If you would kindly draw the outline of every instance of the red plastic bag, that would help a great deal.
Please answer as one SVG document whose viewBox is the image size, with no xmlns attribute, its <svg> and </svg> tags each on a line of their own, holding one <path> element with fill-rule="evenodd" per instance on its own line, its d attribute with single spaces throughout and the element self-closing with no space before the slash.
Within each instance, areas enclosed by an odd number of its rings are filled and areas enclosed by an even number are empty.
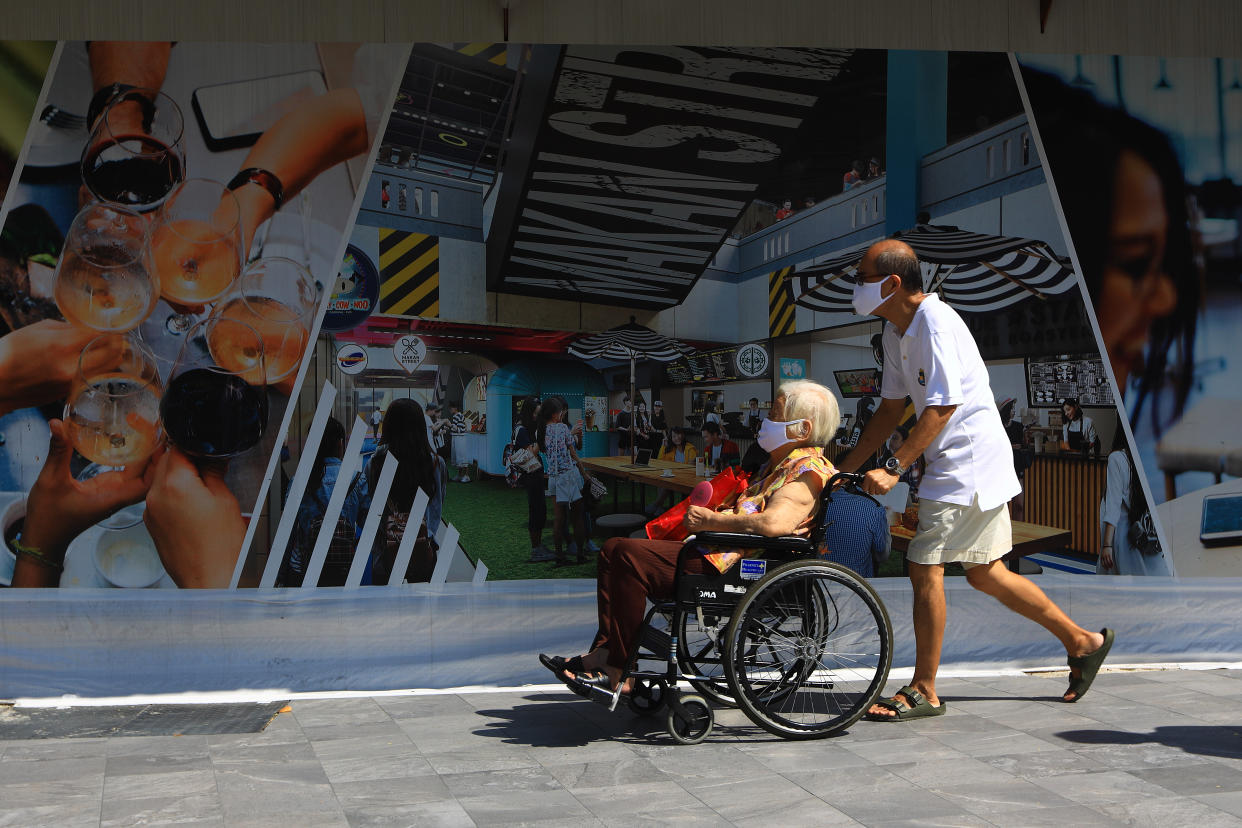
<svg viewBox="0 0 1242 828">
<path fill-rule="evenodd" d="M 661 515 L 646 524 L 646 532 L 649 539 L 683 541 L 689 534 L 683 523 L 689 504 L 689 496 Z M 749 485 L 748 475 L 731 465 L 709 480 L 712 487 L 712 496 L 705 508 L 716 509 L 721 506 L 733 502 Z"/>
</svg>

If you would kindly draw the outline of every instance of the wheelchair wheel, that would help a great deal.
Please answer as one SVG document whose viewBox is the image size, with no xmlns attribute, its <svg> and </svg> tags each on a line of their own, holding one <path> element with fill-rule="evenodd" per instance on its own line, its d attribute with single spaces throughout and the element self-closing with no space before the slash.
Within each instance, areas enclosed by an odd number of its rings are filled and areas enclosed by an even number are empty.
<svg viewBox="0 0 1242 828">
<path fill-rule="evenodd" d="M 633 714 L 642 717 L 654 715 L 664 707 L 666 702 L 666 688 L 662 682 L 650 682 L 636 680 L 630 695 L 626 696 L 627 705 Z"/>
<path fill-rule="evenodd" d="M 669 705 L 666 715 L 666 724 L 668 732 L 677 743 L 685 745 L 696 744 L 702 741 L 711 733 L 714 723 L 714 714 L 710 705 L 705 698 L 696 694 L 680 695 L 680 710 L 678 705 Z"/>
<path fill-rule="evenodd" d="M 734 697 L 751 720 L 768 731 L 788 739 L 822 738 L 842 730 L 856 722 L 878 697 L 888 674 L 892 652 L 892 629 L 885 609 L 874 589 L 852 571 L 826 561 L 804 560 L 782 565 L 757 583 L 738 604 L 726 634 L 725 674 Z"/>
</svg>

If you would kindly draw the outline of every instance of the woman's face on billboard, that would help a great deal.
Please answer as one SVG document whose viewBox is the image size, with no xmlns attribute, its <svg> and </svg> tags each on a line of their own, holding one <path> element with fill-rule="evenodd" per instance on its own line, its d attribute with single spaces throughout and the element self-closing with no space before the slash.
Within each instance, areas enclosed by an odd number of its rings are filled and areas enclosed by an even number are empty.
<svg viewBox="0 0 1242 828">
<path fill-rule="evenodd" d="M 1109 236 L 1108 253 L 1101 279 L 1101 287 L 1095 307 L 1102 337 L 1118 386 L 1124 391 L 1129 376 L 1141 369 L 1152 322 L 1174 311 L 1177 301 L 1177 289 L 1164 264 L 1169 219 L 1164 204 L 1163 189 L 1154 168 L 1136 153 L 1128 150 L 1119 155 L 1114 182 L 1113 213 Z"/>
</svg>

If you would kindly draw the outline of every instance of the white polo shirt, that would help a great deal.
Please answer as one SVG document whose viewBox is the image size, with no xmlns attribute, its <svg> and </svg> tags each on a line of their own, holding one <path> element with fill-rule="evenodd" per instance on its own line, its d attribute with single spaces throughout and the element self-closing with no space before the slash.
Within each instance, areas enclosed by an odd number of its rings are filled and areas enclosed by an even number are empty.
<svg viewBox="0 0 1242 828">
<path fill-rule="evenodd" d="M 1012 460 L 1012 450 L 992 395 L 987 368 L 963 319 L 933 293 L 922 300 L 906 333 L 900 336 L 892 322 L 886 323 L 883 336 L 884 367 L 881 394 L 886 400 L 910 397 L 919 416 L 928 405 L 956 405 L 956 409 L 948 422 L 924 452 L 927 468 L 919 488 L 919 497 L 968 506 L 977 493 L 980 507 L 986 511 L 1009 501 L 1021 491 Z"/>
</svg>

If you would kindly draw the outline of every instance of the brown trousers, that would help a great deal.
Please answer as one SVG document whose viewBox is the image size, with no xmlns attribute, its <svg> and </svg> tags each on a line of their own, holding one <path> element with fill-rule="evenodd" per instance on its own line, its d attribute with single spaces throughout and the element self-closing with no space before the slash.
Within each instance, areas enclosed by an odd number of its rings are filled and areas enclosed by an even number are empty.
<svg viewBox="0 0 1242 828">
<path fill-rule="evenodd" d="M 602 646 L 608 649 L 607 665 L 624 670 L 627 666 L 636 646 L 648 599 L 665 600 L 673 598 L 673 581 L 679 551 L 683 545 L 680 541 L 637 539 L 615 537 L 607 541 L 598 557 L 597 596 L 599 627 L 592 649 Z M 695 554 L 687 556 L 682 571 L 697 574 L 715 570 L 703 556 Z"/>
</svg>

